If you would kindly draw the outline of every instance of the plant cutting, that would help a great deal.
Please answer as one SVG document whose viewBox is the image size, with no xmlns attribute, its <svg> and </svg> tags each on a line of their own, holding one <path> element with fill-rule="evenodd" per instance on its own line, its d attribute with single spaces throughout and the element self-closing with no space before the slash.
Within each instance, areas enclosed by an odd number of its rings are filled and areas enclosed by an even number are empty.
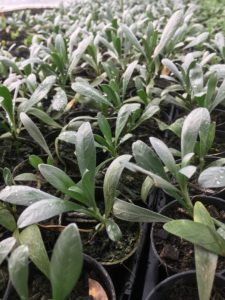
<svg viewBox="0 0 225 300">
<path fill-rule="evenodd" d="M 120 145 L 132 137 L 131 133 L 134 129 L 139 127 L 142 123 L 146 121 L 159 111 L 159 107 L 156 105 L 148 105 L 145 110 L 141 111 L 140 104 L 137 103 L 127 104 L 122 105 L 122 106 L 118 112 L 116 120 L 115 131 L 115 137 L 113 137 L 112 131 L 110 125 L 108 121 L 104 115 L 98 112 L 97 119 L 99 128 L 103 136 L 98 135 L 100 134 L 95 134 L 95 139 L 97 143 L 97 146 L 101 148 L 106 151 L 110 152 L 113 157 L 116 157 L 118 154 L 118 149 Z"/>
<path fill-rule="evenodd" d="M 29 101 L 26 99 L 17 107 L 17 97 L 18 89 L 16 89 L 14 94 L 14 98 L 12 97 L 10 92 L 7 87 L 2 85 L 0 88 L 1 106 L 5 113 L 5 115 L 1 113 L 1 126 L 5 132 L 1 136 L 2 139 L 11 138 L 16 141 L 17 152 L 19 147 L 19 142 L 24 140 L 20 137 L 21 127 L 21 123 L 18 117 L 18 112 L 28 112 L 34 115 L 43 122 L 51 126 L 60 128 L 60 125 L 56 123 L 53 119 L 44 112 L 39 109 L 35 108 L 34 106 L 45 97 L 51 88 L 55 81 L 55 77 L 47 77 L 43 82 L 34 92 Z"/>
<path fill-rule="evenodd" d="M 16 237 L 7 238 L 0 242 L 0 263 L 3 267 L 4 260 L 8 259 L 8 273 L 6 276 L 9 280 L 8 285 L 2 296 L 5 299 L 17 298 L 22 299 L 29 299 L 35 295 L 35 297 L 52 297 L 55 299 L 66 299 L 71 295 L 70 297 L 77 297 L 81 296 L 86 297 L 95 293 L 103 294 L 107 299 L 111 300 L 115 299 L 115 293 L 114 288 L 109 276 L 104 268 L 92 258 L 83 254 L 82 245 L 78 228 L 73 222 L 70 225 L 66 226 L 59 236 L 54 246 L 51 256 L 51 261 L 49 259 L 40 234 L 37 234 L 39 230 L 37 226 L 33 225 L 15 233 Z M 6 272 L 5 263 L 2 272 Z M 30 258 L 36 266 L 29 262 Z M 37 271 L 37 267 L 41 272 Z"/>
<path fill-rule="evenodd" d="M 20 216 L 18 222 L 19 227 L 24 227 L 30 224 L 37 223 L 68 211 L 75 211 L 95 219 L 100 224 L 99 230 L 105 228 L 108 234 L 109 238 L 115 241 L 121 239 L 121 232 L 118 226 L 111 217 L 111 212 L 119 179 L 124 167 L 120 162 L 130 160 L 130 155 L 125 155 L 113 161 L 107 170 L 104 180 L 103 189 L 105 209 L 103 215 L 100 211 L 99 205 L 95 196 L 96 157 L 96 150 L 94 142 L 94 138 L 91 127 L 89 123 L 83 123 L 77 132 L 73 137 L 75 140 L 77 160 L 81 176 L 81 180 L 76 184 L 65 172 L 58 168 L 50 165 L 44 164 L 39 164 L 39 170 L 43 177 L 54 187 L 64 195 L 62 199 L 57 198 L 49 194 L 27 186 L 13 186 L 7 187 L 0 192 L 0 199 L 6 202 L 15 204 L 28 206 Z"/>
<path fill-rule="evenodd" d="M 83 257 L 81 240 L 77 226 L 74 224 L 69 224 L 62 232 L 58 238 L 55 245 L 51 256 L 51 260 L 48 264 L 49 269 L 48 276 L 42 280 L 40 279 L 42 275 L 35 274 L 31 271 L 29 275 L 28 274 L 29 265 L 28 260 L 28 252 L 30 249 L 31 245 L 27 245 L 26 235 L 22 233 L 19 234 L 19 240 L 23 244 L 18 246 L 12 251 L 12 249 L 16 243 L 16 238 L 9 238 L 1 242 L 1 249 L 0 253 L 1 259 L 1 264 L 8 255 L 11 250 L 12 252 L 8 261 L 9 279 L 12 283 L 14 291 L 9 286 L 7 291 L 8 295 L 8 299 L 16 297 L 15 290 L 20 299 L 29 299 L 29 294 L 31 297 L 35 290 L 35 280 L 39 280 L 43 284 L 37 288 L 42 290 L 41 296 L 50 297 L 61 300 L 66 299 L 72 293 L 76 295 L 76 288 L 78 297 L 80 292 L 84 295 L 89 296 L 89 290 L 85 291 L 88 286 L 81 286 L 85 284 L 85 276 L 93 276 L 88 274 L 84 276 L 84 272 L 87 272 L 87 266 L 83 268 L 83 274 L 81 277 L 83 262 Z M 114 299 L 114 291 L 108 288 L 107 295 L 110 299 Z M 85 263 L 91 261 L 93 266 L 93 262 L 87 257 L 86 258 Z M 80 281 L 81 287 L 79 288 L 77 283 Z M 99 272 L 98 268 L 97 270 L 92 270 L 92 272 Z M 107 273 L 99 274 L 102 276 L 107 275 Z M 40 260 L 40 264 L 46 262 Z M 63 268 L 67 272 L 62 272 Z M 33 286 L 32 291 L 31 290 L 30 285 Z M 101 290 L 102 286 L 97 288 Z M 91 284 L 87 282 L 87 285 Z M 38 290 L 36 293 L 40 293 Z"/>
<path fill-rule="evenodd" d="M 220 79 L 216 73 L 212 71 L 208 78 L 206 85 L 203 84 L 205 80 L 203 70 L 203 66 L 207 60 L 211 59 L 214 56 L 210 55 L 205 58 L 199 63 L 195 60 L 193 55 L 190 53 L 186 55 L 183 65 L 177 65 L 170 60 L 166 58 L 161 61 L 167 69 L 175 76 L 179 83 L 176 83 L 171 85 L 163 91 L 162 95 L 167 102 L 167 94 L 175 94 L 175 97 L 170 95 L 168 101 L 173 103 L 179 107 L 186 110 L 191 110 L 195 106 L 203 107 L 207 108 L 210 112 L 214 111 L 216 107 L 224 102 L 224 96 L 225 82 L 224 82 L 218 86 Z"/>
</svg>

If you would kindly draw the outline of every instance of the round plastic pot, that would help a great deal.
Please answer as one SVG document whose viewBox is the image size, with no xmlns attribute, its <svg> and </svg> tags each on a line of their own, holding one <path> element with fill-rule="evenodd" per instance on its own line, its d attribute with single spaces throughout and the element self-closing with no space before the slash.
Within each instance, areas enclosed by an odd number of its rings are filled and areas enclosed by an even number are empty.
<svg viewBox="0 0 225 300">
<path fill-rule="evenodd" d="M 144 300 L 167 300 L 169 296 L 173 297 L 173 292 L 175 285 L 179 283 L 191 288 L 196 287 L 196 298 L 193 299 L 198 299 L 197 285 L 196 278 L 196 272 L 192 270 L 189 271 L 180 273 L 172 276 L 166 279 L 157 285 Z M 214 284 L 214 288 L 217 289 L 224 289 L 225 281 L 225 279 L 221 276 L 217 274 L 215 277 Z"/>
<path fill-rule="evenodd" d="M 102 287 L 106 294 L 108 298 L 108 300 L 116 300 L 116 295 L 113 283 L 108 273 L 104 267 L 92 257 L 84 254 L 84 257 L 83 272 L 90 274 L 90 278 L 98 282 Z M 14 299 L 16 293 L 13 287 L 11 282 L 9 280 L 6 290 L 2 299 L 5 300 L 9 300 Z M 30 264 L 30 275 L 32 279 L 32 275 L 36 272 L 40 273 L 33 264 Z"/>
<path fill-rule="evenodd" d="M 151 245 L 152 250 L 154 254 L 158 261 L 158 267 L 159 265 L 164 267 L 164 272 L 162 272 L 164 276 L 168 275 L 172 275 L 181 272 L 175 268 L 171 265 L 167 264 L 160 256 L 156 248 L 155 241 L 155 235 L 154 237 L 155 229 L 155 223 L 153 223 L 150 235 Z M 205 205 L 213 205 L 217 208 L 222 209 L 220 210 L 225 210 L 225 201 L 222 199 L 217 197 L 203 196 L 198 196 L 193 198 L 193 202 L 200 201 Z M 177 207 L 178 202 L 175 200 L 167 204 L 158 212 L 164 215 L 167 215 L 167 211 L 173 207 Z"/>
<path fill-rule="evenodd" d="M 84 270 L 86 270 L 89 272 L 94 271 L 96 275 L 96 279 L 97 278 L 104 289 L 107 295 L 109 300 L 116 300 L 116 295 L 113 283 L 107 271 L 103 266 L 103 265 L 90 256 L 86 255 L 84 255 Z"/>
</svg>

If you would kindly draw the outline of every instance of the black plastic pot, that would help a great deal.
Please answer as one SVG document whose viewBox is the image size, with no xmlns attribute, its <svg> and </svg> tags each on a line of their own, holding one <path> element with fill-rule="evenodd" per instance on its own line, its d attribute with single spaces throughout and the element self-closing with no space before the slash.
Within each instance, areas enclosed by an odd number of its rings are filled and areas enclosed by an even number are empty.
<svg viewBox="0 0 225 300">
<path fill-rule="evenodd" d="M 188 288 L 187 289 L 187 291 L 189 286 L 191 291 L 192 289 L 193 291 L 193 287 L 196 288 L 196 296 L 191 299 L 195 300 L 198 299 L 197 285 L 196 278 L 196 272 L 191 270 L 192 271 L 183 272 L 172 276 L 166 279 L 157 285 L 144 300 L 168 300 L 170 295 L 172 300 L 173 299 L 177 299 L 178 298 L 173 298 L 172 299 L 174 290 L 176 290 L 175 285 L 179 284 L 184 286 Z M 222 291 L 224 297 L 219 299 L 224 299 L 225 297 L 225 293 L 224 289 L 225 283 L 225 278 L 220 275 L 217 274 L 215 277 L 214 284 L 214 288 Z M 185 299 L 187 298 L 182 298 Z"/>
<path fill-rule="evenodd" d="M 130 274 L 126 280 L 124 289 L 121 295 L 118 299 L 121 300 L 131 300 L 142 299 L 142 296 L 145 292 L 146 296 L 153 287 L 158 283 L 158 278 L 157 274 L 158 270 L 158 261 L 154 255 L 151 255 L 151 249 L 150 236 L 151 224 L 147 223 L 143 225 L 142 230 L 142 234 L 137 250 L 133 256 L 129 264 Z M 157 210 L 157 208 L 164 206 L 166 202 L 166 195 L 160 190 L 156 189 L 150 193 L 148 203 L 148 208 L 151 209 Z M 151 276 L 151 280 L 146 286 L 147 279 L 145 278 L 149 278 L 149 274 Z M 149 286 L 150 282 L 151 287 Z"/>
<path fill-rule="evenodd" d="M 109 300 L 116 300 L 116 295 L 113 283 L 112 282 L 111 278 L 106 270 L 101 263 L 97 262 L 95 259 L 90 256 L 86 255 L 84 255 L 84 270 L 86 270 L 89 272 L 94 271 L 96 274 L 96 279 L 98 279 L 101 284 L 106 292 L 107 295 Z"/>
<path fill-rule="evenodd" d="M 102 287 L 107 295 L 108 299 L 109 300 L 116 300 L 116 295 L 113 283 L 108 273 L 104 267 L 98 262 L 93 258 L 89 256 L 84 254 L 84 257 L 83 272 L 90 274 L 90 278 L 99 282 Z M 10 300 L 15 299 L 16 295 L 16 293 L 11 283 L 12 282 L 8 282 L 8 286 L 7 287 L 4 295 L 2 299 L 3 300 Z M 30 268 L 31 268 L 30 273 L 32 277 L 32 273 L 36 272 L 40 272 L 31 264 Z"/>
<path fill-rule="evenodd" d="M 145 266 L 142 271 L 145 273 L 143 291 L 142 296 L 138 299 L 146 299 L 147 295 L 152 291 L 159 282 L 168 277 L 168 274 L 174 274 L 175 271 L 169 270 L 158 254 L 155 248 L 152 238 L 153 230 L 151 230 L 151 240 L 150 244 L 148 248 L 148 256 L 145 262 Z M 171 201 L 170 197 L 166 195 L 160 189 L 154 196 L 150 197 L 151 208 L 158 212 L 162 212 L 165 208 L 171 205 L 177 201 Z M 225 206 L 225 202 L 221 198 L 201 196 L 201 199 L 205 199 L 205 204 L 207 200 L 210 203 L 215 203 L 218 199 L 219 203 L 219 207 L 224 208 Z M 195 197 L 195 201 L 200 198 Z M 138 298 L 130 298 L 134 300 Z"/>
<path fill-rule="evenodd" d="M 170 265 L 169 265 L 162 259 L 157 251 L 155 244 L 155 235 L 154 237 L 156 223 L 153 223 L 151 231 L 150 240 L 151 238 L 151 245 L 153 252 L 155 256 L 158 261 L 158 266 L 164 267 L 164 273 L 162 270 L 162 272 L 164 276 L 176 274 L 180 271 L 178 270 Z M 218 208 L 224 211 L 225 207 L 225 201 L 222 199 L 217 197 L 201 196 L 197 196 L 193 198 L 193 202 L 200 201 L 205 205 L 214 205 Z M 160 213 L 164 215 L 167 215 L 166 211 L 172 207 L 176 208 L 178 204 L 179 203 L 175 200 L 164 206 L 159 212 Z"/>
</svg>

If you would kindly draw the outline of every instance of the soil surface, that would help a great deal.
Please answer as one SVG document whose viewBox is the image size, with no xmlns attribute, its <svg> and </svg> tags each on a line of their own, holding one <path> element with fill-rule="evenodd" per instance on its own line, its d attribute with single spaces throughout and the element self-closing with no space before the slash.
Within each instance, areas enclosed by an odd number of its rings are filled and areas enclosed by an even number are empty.
<svg viewBox="0 0 225 300">
<path fill-rule="evenodd" d="M 192 283 L 188 285 L 181 280 L 180 280 L 167 291 L 167 296 L 165 300 L 175 300 L 173 299 L 180 300 L 199 300 L 197 285 L 195 288 Z M 214 288 L 210 299 L 213 300 L 224 300 L 225 298 L 225 289 L 220 289 Z"/>
<path fill-rule="evenodd" d="M 82 240 L 85 253 L 90 255 L 98 261 L 105 263 L 111 263 L 122 260 L 131 254 L 135 249 L 138 239 L 140 235 L 140 229 L 139 224 L 119 221 L 115 220 L 119 226 L 121 230 L 123 235 L 121 240 L 116 242 L 111 241 L 108 236 L 105 230 L 96 233 L 96 231 L 93 233 L 85 233 L 81 235 Z"/>
<path fill-rule="evenodd" d="M 166 232 L 163 228 L 163 224 L 156 223 L 154 227 L 154 237 L 155 245 L 157 252 L 162 260 L 166 265 L 169 271 L 176 273 L 193 269 L 195 269 L 194 251 L 194 247 L 191 243 L 173 235 Z M 185 212 L 182 208 L 176 207 L 176 209 L 174 206 L 166 211 L 166 215 L 174 219 L 191 219 Z M 212 217 L 213 217 L 223 222 L 225 221 L 225 210 L 219 210 L 211 205 L 206 206 Z M 217 267 L 218 272 L 225 269 L 225 257 L 219 256 Z"/>
</svg>

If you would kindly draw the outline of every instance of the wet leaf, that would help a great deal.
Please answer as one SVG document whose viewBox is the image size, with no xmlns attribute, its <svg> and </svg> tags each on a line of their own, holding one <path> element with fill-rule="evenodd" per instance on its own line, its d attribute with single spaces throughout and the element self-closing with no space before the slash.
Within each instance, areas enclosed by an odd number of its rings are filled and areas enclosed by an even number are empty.
<svg viewBox="0 0 225 300">
<path fill-rule="evenodd" d="M 78 210 L 82 207 L 72 202 L 64 200 L 58 199 L 45 198 L 45 199 L 37 202 L 31 205 L 23 211 L 19 218 L 18 219 L 17 224 L 19 228 L 22 228 L 32 224 L 38 223 L 45 220 L 49 219 L 53 217 L 61 214 L 65 212 L 73 211 L 77 211 Z"/>
<path fill-rule="evenodd" d="M 27 206 L 36 202 L 47 198 L 50 199 L 57 199 L 56 197 L 49 194 L 38 189 L 23 185 L 16 185 L 14 186 L 8 186 L 1 191 L 0 194 L 0 199 L 5 202 L 7 202 L 13 204 Z"/>
<path fill-rule="evenodd" d="M 199 177 L 198 180 L 199 185 L 203 187 L 204 188 L 214 188 L 225 187 L 225 167 L 209 167 L 202 172 Z"/>
</svg>

